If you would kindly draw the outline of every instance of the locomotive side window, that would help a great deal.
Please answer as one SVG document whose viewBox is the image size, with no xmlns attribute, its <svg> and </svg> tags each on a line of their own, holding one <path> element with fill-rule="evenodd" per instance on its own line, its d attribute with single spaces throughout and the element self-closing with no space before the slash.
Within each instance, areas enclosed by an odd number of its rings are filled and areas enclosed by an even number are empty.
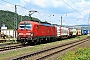
<svg viewBox="0 0 90 60">
<path fill-rule="evenodd" d="M 39 29 L 39 26 L 37 24 L 36 28 Z"/>
</svg>

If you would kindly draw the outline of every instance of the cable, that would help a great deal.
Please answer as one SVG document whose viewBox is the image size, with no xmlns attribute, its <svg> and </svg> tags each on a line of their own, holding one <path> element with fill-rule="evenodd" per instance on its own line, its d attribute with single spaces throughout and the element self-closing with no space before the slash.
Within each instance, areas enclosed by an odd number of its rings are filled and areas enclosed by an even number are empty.
<svg viewBox="0 0 90 60">
<path fill-rule="evenodd" d="M 81 15 L 78 11 L 73 8 L 67 3 L 63 0 L 62 1 L 70 7 L 76 12 L 80 15 Z"/>
<path fill-rule="evenodd" d="M 1 0 L 1 1 L 14 5 L 18 6 L 29 11 L 32 9 L 29 9 L 20 5 L 17 5 L 7 1 L 3 0 Z M 40 10 L 36 12 L 39 13 L 39 14 L 47 16 L 48 15 L 43 14 L 41 10 L 41 13 Z M 28 3 L 25 1 L 24 1 L 24 2 Z M 49 12 L 47 12 L 47 13 L 51 13 Z M 45 11 L 46 13 L 46 9 Z M 42 9 L 43 9 L 43 8 L 42 7 Z"/>
<path fill-rule="evenodd" d="M 73 3 L 75 2 L 71 0 L 71 2 L 75 5 L 77 4 Z M 80 9 L 82 8 L 80 7 L 76 6 Z M 86 10 L 84 9 L 82 10 L 80 11 L 82 11 Z M 86 6 L 86 3 L 85 4 Z M 89 5 L 89 7 L 90 7 L 90 6 Z"/>
<path fill-rule="evenodd" d="M 48 13 L 53 14 L 53 12 L 50 12 L 44 9 L 44 10 L 47 14 Z M 43 9 L 42 7 L 38 7 L 41 8 L 38 12 L 39 14 L 41 12 L 42 13 L 41 9 Z M 25 3 L 32 4 L 32 3 L 24 1 Z M 35 5 L 34 4 L 34 6 L 35 6 Z"/>
<path fill-rule="evenodd" d="M 0 0 L 2 1 L 10 4 L 15 5 L 15 4 L 9 2 L 4 0 Z"/>
<path fill-rule="evenodd" d="M 71 7 L 69 4 L 62 0 L 62 1 L 68 5 L 70 7 L 76 12 L 80 15 L 81 15 L 78 11 Z M 17 4 L 14 4 L 10 2 L 4 0 L 0 0 L 2 1 L 13 5 L 15 5 Z M 30 9 L 27 8 L 20 5 L 17 5 L 18 6 L 25 9 L 29 11 Z M 48 16 L 46 14 L 42 14 L 42 12 L 38 11 L 39 15 L 40 14 Z M 50 13 L 51 12 L 45 11 L 46 13 Z M 49 14 L 52 15 L 54 14 Z M 24 2 L 25 2 L 25 1 L 24 0 Z M 26 1 L 26 3 L 27 3 L 27 2 Z M 43 9 L 43 8 L 42 7 L 42 9 Z"/>
<path fill-rule="evenodd" d="M 75 5 L 77 4 L 73 3 L 75 2 L 71 0 L 71 2 Z M 77 6 L 80 10 L 81 8 Z"/>
<path fill-rule="evenodd" d="M 69 4 L 62 0 L 62 1 L 70 7 L 81 16 L 83 15 L 81 14 L 76 10 L 69 5 Z M 82 19 L 86 19 L 84 16 Z M 84 10 L 83 8 L 82 12 Z M 74 1 L 73 3 L 75 4 Z M 79 19 L 78 17 L 77 19 Z M 80 9 L 80 8 L 79 7 L 79 9 Z"/>
<path fill-rule="evenodd" d="M 21 6 L 19 7 L 29 10 L 31 10 L 25 7 L 23 7 L 20 5 L 14 4 L 10 2 L 4 0 L 0 0 L 2 1 L 13 5 Z"/>
</svg>

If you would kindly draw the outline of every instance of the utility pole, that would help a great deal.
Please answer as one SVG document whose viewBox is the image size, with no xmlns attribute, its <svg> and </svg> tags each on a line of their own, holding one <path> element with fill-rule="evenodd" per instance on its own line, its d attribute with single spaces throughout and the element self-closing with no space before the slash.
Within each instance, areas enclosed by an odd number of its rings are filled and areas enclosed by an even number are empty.
<svg viewBox="0 0 90 60">
<path fill-rule="evenodd" d="M 15 5 L 15 10 L 14 21 L 14 32 L 13 36 L 14 34 L 14 40 L 17 36 L 16 37 L 17 33 L 16 35 L 17 30 L 16 32 L 17 28 L 17 5 Z M 16 40 L 15 41 L 16 43 Z"/>
<path fill-rule="evenodd" d="M 21 16 L 21 22 L 22 20 L 22 14 Z"/>
<path fill-rule="evenodd" d="M 61 17 L 61 27 L 62 25 L 62 15 Z"/>
<path fill-rule="evenodd" d="M 17 7 L 16 6 L 18 5 L 15 5 L 15 12 L 14 23 L 14 30 L 18 29 L 17 28 Z"/>
</svg>

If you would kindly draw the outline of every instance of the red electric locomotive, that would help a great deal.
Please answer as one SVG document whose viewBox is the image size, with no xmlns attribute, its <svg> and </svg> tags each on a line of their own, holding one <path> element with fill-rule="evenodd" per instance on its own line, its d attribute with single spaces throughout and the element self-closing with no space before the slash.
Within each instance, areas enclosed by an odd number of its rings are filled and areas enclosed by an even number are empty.
<svg viewBox="0 0 90 60">
<path fill-rule="evenodd" d="M 36 44 L 38 42 L 44 41 L 55 38 L 57 34 L 57 32 L 56 27 L 50 24 L 51 23 L 41 22 L 41 23 L 33 21 L 23 21 L 19 23 L 17 33 L 17 42 L 26 43 L 31 43 L 29 44 L 35 43 Z"/>
</svg>

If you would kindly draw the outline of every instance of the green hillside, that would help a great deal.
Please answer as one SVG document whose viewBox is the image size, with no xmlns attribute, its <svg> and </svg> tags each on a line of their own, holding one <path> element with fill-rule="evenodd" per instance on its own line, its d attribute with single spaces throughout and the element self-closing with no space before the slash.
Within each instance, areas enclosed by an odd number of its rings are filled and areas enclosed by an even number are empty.
<svg viewBox="0 0 90 60">
<path fill-rule="evenodd" d="M 8 28 L 9 29 L 14 29 L 14 23 L 15 13 L 10 11 L 8 11 L 0 10 L 0 26 L 1 28 L 1 24 L 3 20 Z M 24 21 L 25 20 L 30 20 L 29 16 L 22 16 L 22 20 Z M 18 24 L 21 20 L 21 16 L 17 14 L 17 22 Z M 36 18 L 32 17 L 33 20 L 40 21 L 38 18 Z"/>
</svg>

